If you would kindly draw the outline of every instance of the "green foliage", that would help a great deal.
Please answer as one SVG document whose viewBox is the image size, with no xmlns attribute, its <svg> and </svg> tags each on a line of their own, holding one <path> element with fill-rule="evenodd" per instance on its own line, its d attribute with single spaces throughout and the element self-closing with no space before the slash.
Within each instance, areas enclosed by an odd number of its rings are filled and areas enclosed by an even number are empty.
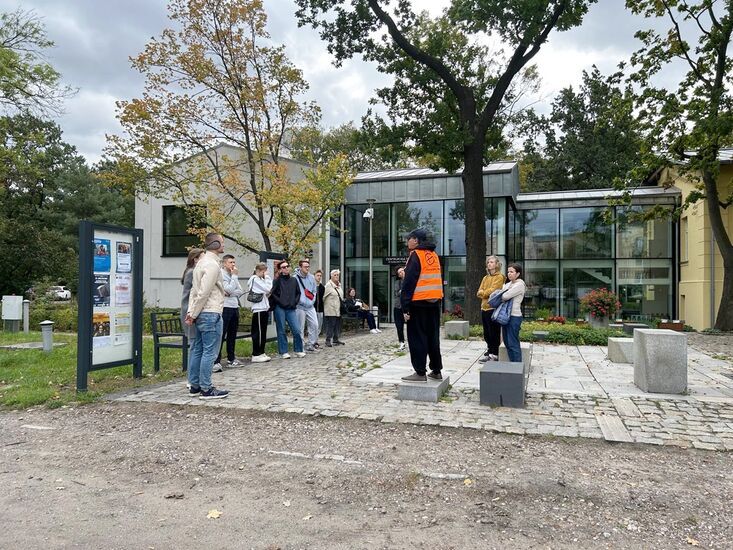
<svg viewBox="0 0 733 550">
<path fill-rule="evenodd" d="M 634 110 L 635 95 L 629 84 L 622 85 L 623 72 L 604 77 L 594 65 L 592 72 L 583 71 L 583 83 L 577 91 L 571 87 L 561 90 L 553 102 L 551 114 L 547 116 L 538 116 L 530 112 L 521 124 L 523 134 L 527 136 L 522 155 L 522 188 L 528 191 L 546 191 L 578 189 L 609 188 L 617 178 L 626 179 L 631 170 L 639 163 L 642 138 Z"/>
<path fill-rule="evenodd" d="M 635 35 L 641 43 L 641 48 L 632 55 L 630 82 L 641 91 L 636 104 L 643 132 L 655 138 L 642 151 L 642 160 L 627 182 L 617 182 L 626 203 L 630 202 L 630 189 L 647 178 L 650 173 L 659 174 L 662 185 L 672 185 L 678 175 L 697 186 L 684 202 L 684 208 L 705 198 L 710 228 L 722 256 L 724 267 L 723 290 L 715 325 L 720 330 L 733 330 L 733 308 L 724 307 L 733 302 L 733 245 L 730 234 L 723 221 L 723 211 L 733 205 L 733 185 L 729 178 L 722 178 L 720 172 L 720 148 L 733 146 L 733 60 L 730 55 L 730 46 L 733 33 L 733 2 L 670 0 L 626 0 L 626 6 L 637 15 L 666 21 L 669 31 L 640 30 Z M 677 86 L 667 89 L 659 86 L 660 78 L 668 75 L 678 81 Z"/>
<path fill-rule="evenodd" d="M 0 256 L 0 292 L 22 294 L 36 282 L 47 279 L 53 284 L 62 283 L 76 289 L 78 262 L 78 221 L 84 219 L 101 222 L 132 225 L 134 202 L 132 198 L 105 187 L 77 154 L 75 149 L 61 139 L 61 130 L 55 123 L 41 120 L 28 113 L 9 117 L 0 117 L 0 233 L 0 250 L 9 252 Z"/>
<path fill-rule="evenodd" d="M 548 319 L 552 314 L 552 310 L 549 308 L 545 308 L 541 307 L 534 310 L 534 317 L 537 319 Z"/>
<path fill-rule="evenodd" d="M 72 94 L 71 88 L 64 86 L 60 83 L 61 75 L 45 60 L 43 51 L 53 47 L 53 42 L 48 39 L 44 28 L 39 18 L 31 11 L 25 11 L 19 8 L 13 12 L 0 14 L 0 105 L 6 113 L 33 112 L 38 114 L 49 113 L 60 113 L 62 100 Z"/>
<path fill-rule="evenodd" d="M 569 324 L 551 323 L 543 323 L 524 321 L 521 326 L 520 333 L 520 340 L 530 342 L 535 341 L 532 331 L 545 331 L 549 333 L 545 342 L 555 344 L 582 345 L 607 345 L 609 337 L 621 337 L 626 336 L 624 332 L 613 329 L 595 329 L 587 325 L 578 326 Z M 470 330 L 471 337 L 483 337 L 481 325 L 471 325 Z"/>
</svg>

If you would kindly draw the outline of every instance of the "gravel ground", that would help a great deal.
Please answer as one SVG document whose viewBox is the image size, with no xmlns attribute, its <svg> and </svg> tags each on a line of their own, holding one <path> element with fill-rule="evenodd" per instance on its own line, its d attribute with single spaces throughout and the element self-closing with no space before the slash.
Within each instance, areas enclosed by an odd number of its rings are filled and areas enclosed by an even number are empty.
<svg viewBox="0 0 733 550">
<path fill-rule="evenodd" d="M 693 347 L 702 352 L 712 356 L 725 356 L 729 361 L 733 362 L 733 333 L 727 333 L 714 335 L 710 335 L 701 333 L 686 333 L 688 337 L 688 345 Z"/>
<path fill-rule="evenodd" d="M 617 445 L 581 439 L 533 438 L 462 429 L 386 424 L 356 420 L 132 403 L 103 403 L 83 407 L 1 413 L 0 474 L 0 524 L 4 529 L 1 548 L 283 548 L 686 548 L 730 548 L 733 537 L 733 454 L 640 445 Z"/>
</svg>

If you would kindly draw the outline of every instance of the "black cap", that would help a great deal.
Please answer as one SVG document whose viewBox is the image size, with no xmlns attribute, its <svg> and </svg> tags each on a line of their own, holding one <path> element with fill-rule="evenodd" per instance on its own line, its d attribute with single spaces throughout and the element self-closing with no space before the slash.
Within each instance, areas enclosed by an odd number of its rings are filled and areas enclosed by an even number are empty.
<svg viewBox="0 0 733 550">
<path fill-rule="evenodd" d="M 410 232 L 407 236 L 408 239 L 413 238 L 417 239 L 418 243 L 425 243 L 428 239 L 428 234 L 426 230 L 422 228 L 417 228 Z"/>
</svg>

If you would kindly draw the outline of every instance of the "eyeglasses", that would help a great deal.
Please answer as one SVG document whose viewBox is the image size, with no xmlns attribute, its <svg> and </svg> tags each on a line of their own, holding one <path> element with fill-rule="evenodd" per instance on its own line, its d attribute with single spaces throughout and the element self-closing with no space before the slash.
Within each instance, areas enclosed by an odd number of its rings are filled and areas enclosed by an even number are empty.
<svg viewBox="0 0 733 550">
<path fill-rule="evenodd" d="M 281 264 L 280 269 L 285 269 L 289 268 L 289 265 L 282 265 Z"/>
</svg>

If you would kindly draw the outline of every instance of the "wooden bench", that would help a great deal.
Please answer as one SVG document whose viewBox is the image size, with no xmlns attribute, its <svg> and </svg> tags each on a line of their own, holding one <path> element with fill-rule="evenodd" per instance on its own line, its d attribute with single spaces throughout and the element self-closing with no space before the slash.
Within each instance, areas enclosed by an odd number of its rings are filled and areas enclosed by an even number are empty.
<svg viewBox="0 0 733 550">
<path fill-rule="evenodd" d="M 160 348 L 182 348 L 182 370 L 187 371 L 188 355 L 188 339 L 183 331 L 180 316 L 176 315 L 174 316 L 163 314 L 165 317 L 159 318 L 160 314 L 152 312 L 151 315 L 151 323 L 154 345 L 154 371 L 159 373 L 160 363 Z"/>
<path fill-rule="evenodd" d="M 160 348 L 178 348 L 182 349 L 182 371 L 187 371 L 189 341 L 182 329 L 181 319 L 179 315 L 151 313 L 151 323 L 153 335 L 154 347 L 154 371 L 159 373 L 160 357 Z M 235 339 L 251 338 L 251 332 L 240 325 Z M 272 338 L 267 340 L 272 342 Z"/>
</svg>

